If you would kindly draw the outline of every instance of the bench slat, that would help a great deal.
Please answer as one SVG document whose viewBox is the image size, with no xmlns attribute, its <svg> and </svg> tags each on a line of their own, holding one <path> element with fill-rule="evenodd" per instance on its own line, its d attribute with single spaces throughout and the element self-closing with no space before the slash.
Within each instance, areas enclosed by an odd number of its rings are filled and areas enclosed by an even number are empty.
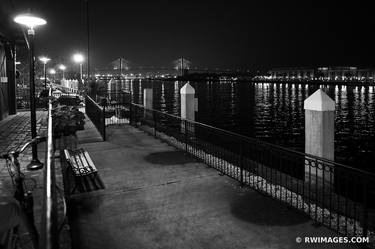
<svg viewBox="0 0 375 249">
<path fill-rule="evenodd" d="M 82 162 L 83 166 L 85 169 L 86 170 L 92 172 L 92 169 L 88 163 L 84 155 L 84 150 L 81 149 L 79 154 L 77 154 L 77 156 L 80 160 Z"/>
<path fill-rule="evenodd" d="M 68 150 L 64 150 L 66 158 L 70 163 L 73 170 L 73 173 L 78 176 L 88 175 L 97 172 L 97 170 L 92 160 L 87 151 L 83 150 L 84 149 L 80 149 L 78 150 L 69 152 Z"/>
<path fill-rule="evenodd" d="M 81 193 L 95 190 L 104 189 L 104 185 L 97 173 L 97 169 L 90 156 L 88 152 L 81 148 L 76 150 L 64 150 L 65 156 L 70 165 L 70 166 L 75 177 L 76 184 L 71 193 L 75 193 L 75 190 L 77 190 Z"/>
<path fill-rule="evenodd" d="M 78 166 L 78 169 L 81 175 L 86 175 L 87 173 L 87 172 L 82 163 L 79 157 L 79 154 L 78 157 L 76 153 L 73 158 Z"/>
<path fill-rule="evenodd" d="M 74 174 L 77 175 L 81 172 L 79 172 L 79 167 L 74 159 L 75 158 L 71 155 L 70 155 L 69 151 L 65 149 L 64 151 L 65 153 L 66 159 L 69 160 L 70 164 L 71 164 L 72 168 Z"/>
<path fill-rule="evenodd" d="M 88 163 L 93 170 L 93 171 L 97 172 L 97 168 L 96 168 L 94 163 L 93 162 L 90 156 L 87 151 L 84 151 L 84 155 Z"/>
</svg>

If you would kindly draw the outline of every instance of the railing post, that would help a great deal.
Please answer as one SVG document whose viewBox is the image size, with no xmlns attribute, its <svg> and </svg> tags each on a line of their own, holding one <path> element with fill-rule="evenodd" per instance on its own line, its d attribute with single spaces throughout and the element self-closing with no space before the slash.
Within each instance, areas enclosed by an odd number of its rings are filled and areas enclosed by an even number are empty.
<svg viewBox="0 0 375 249">
<path fill-rule="evenodd" d="M 102 132 L 103 140 L 106 141 L 106 121 L 105 108 L 106 104 L 104 102 L 103 109 L 103 113 L 102 111 L 103 119 L 102 128 Z"/>
<path fill-rule="evenodd" d="M 129 106 L 129 124 L 132 125 L 132 113 L 133 115 L 132 110 L 132 104 L 130 101 Z"/>
<path fill-rule="evenodd" d="M 368 178 L 365 174 L 364 176 L 363 187 L 363 233 L 363 237 L 367 237 L 368 233 L 368 202 L 367 204 L 368 198 Z"/>
<path fill-rule="evenodd" d="M 243 160 L 243 141 L 241 138 L 240 143 L 240 184 L 242 187 L 244 183 L 243 178 L 243 172 L 244 170 L 243 163 L 244 165 Z"/>
<path fill-rule="evenodd" d="M 188 133 L 187 125 L 187 121 L 185 118 L 184 123 L 184 133 L 185 147 L 185 151 L 188 152 L 188 144 L 187 142 L 188 138 L 187 131 Z"/>
<path fill-rule="evenodd" d="M 157 126 L 156 121 L 156 112 L 153 112 L 153 116 L 154 128 L 154 136 L 156 139 L 156 130 Z"/>
<path fill-rule="evenodd" d="M 134 116 L 135 126 L 138 127 L 139 115 L 138 117 L 139 107 L 138 106 L 134 106 L 133 110 L 134 108 Z"/>
</svg>

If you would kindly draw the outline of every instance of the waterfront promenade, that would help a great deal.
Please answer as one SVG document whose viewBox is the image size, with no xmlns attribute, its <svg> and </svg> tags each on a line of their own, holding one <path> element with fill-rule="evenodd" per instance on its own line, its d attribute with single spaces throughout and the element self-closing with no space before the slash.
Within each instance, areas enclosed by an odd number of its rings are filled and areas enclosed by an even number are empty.
<svg viewBox="0 0 375 249">
<path fill-rule="evenodd" d="M 353 245 L 333 244 L 296 244 L 296 236 L 339 236 L 338 234 L 324 227 L 314 225 L 310 219 L 279 202 L 266 197 L 251 189 L 239 187 L 237 182 L 226 176 L 221 176 L 214 170 L 142 131 L 128 125 L 124 126 L 113 126 L 107 129 L 107 142 L 101 142 L 89 139 L 89 129 L 85 133 L 85 140 L 78 135 L 81 142 L 79 146 L 85 148 L 90 154 L 97 167 L 106 188 L 95 192 L 74 195 L 70 202 L 70 210 L 69 217 L 74 248 L 130 248 L 134 249 L 151 248 L 200 248 L 204 249 L 215 248 L 329 248 L 360 248 Z"/>
</svg>

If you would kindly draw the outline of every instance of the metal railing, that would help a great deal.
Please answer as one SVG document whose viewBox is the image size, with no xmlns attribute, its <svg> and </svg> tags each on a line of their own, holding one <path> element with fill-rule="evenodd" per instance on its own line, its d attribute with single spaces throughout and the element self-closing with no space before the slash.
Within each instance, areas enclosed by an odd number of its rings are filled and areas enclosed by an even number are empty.
<svg viewBox="0 0 375 249">
<path fill-rule="evenodd" d="M 89 94 L 90 98 L 96 102 L 104 110 L 105 114 L 105 126 L 112 125 L 119 125 L 129 123 L 131 97 L 131 93 L 123 91 L 119 92 L 104 91 L 100 92 L 96 92 L 95 94 Z"/>
<path fill-rule="evenodd" d="M 93 100 L 90 96 L 86 95 L 85 100 L 85 111 L 87 115 L 93 123 L 101 135 L 104 141 L 106 140 L 106 129 L 105 131 L 106 112 L 105 107 L 102 107 Z"/>
<path fill-rule="evenodd" d="M 57 203 L 56 194 L 56 180 L 55 176 L 54 153 L 53 142 L 52 119 L 52 99 L 50 98 L 48 102 L 48 120 L 47 135 L 46 152 L 46 156 L 44 168 L 44 179 L 43 177 L 44 187 L 43 199 L 42 214 L 41 233 L 40 244 L 42 249 L 47 249 L 58 248 L 58 234 L 57 230 L 58 222 Z M 51 96 L 52 90 L 51 88 L 48 95 Z"/>
<path fill-rule="evenodd" d="M 374 237 L 375 225 L 375 175 L 371 173 L 340 164 L 311 155 L 294 151 L 207 125 L 197 122 L 181 119 L 180 117 L 154 110 L 149 110 L 140 105 L 131 103 L 130 124 L 146 131 L 176 147 L 183 150 L 222 173 L 236 179 L 242 185 L 246 185 L 271 197 L 285 203 L 306 214 L 316 222 L 324 225 L 346 236 L 365 236 Z"/>
<path fill-rule="evenodd" d="M 130 103 L 131 101 L 131 94 L 130 92 L 122 91 L 98 91 L 94 93 L 96 94 L 90 93 L 89 95 L 91 98 L 101 105 L 103 105 L 104 101 L 107 105 L 110 104 L 115 104 L 115 103 L 119 104 Z"/>
</svg>

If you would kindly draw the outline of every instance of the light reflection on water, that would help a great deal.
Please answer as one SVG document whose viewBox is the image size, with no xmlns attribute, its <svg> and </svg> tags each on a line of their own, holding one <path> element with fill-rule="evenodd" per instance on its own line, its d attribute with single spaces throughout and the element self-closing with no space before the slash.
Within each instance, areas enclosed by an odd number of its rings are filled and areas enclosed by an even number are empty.
<svg viewBox="0 0 375 249">
<path fill-rule="evenodd" d="M 257 83 L 194 82 L 189 82 L 195 88 L 199 103 L 197 121 L 217 127 L 291 148 L 300 151 L 304 152 L 304 116 L 303 101 L 318 89 L 318 86 L 311 86 L 303 84 Z M 336 103 L 335 130 L 335 151 L 336 161 L 362 168 L 368 168 L 375 157 L 375 106 L 374 87 L 336 86 L 320 86 Z M 143 99 L 143 89 L 147 87 L 154 87 L 154 109 L 164 111 L 176 115 L 180 115 L 180 96 L 179 91 L 184 82 L 163 81 L 125 81 L 110 89 L 120 89 L 131 90 L 133 94 L 133 102 L 142 103 Z"/>
</svg>

